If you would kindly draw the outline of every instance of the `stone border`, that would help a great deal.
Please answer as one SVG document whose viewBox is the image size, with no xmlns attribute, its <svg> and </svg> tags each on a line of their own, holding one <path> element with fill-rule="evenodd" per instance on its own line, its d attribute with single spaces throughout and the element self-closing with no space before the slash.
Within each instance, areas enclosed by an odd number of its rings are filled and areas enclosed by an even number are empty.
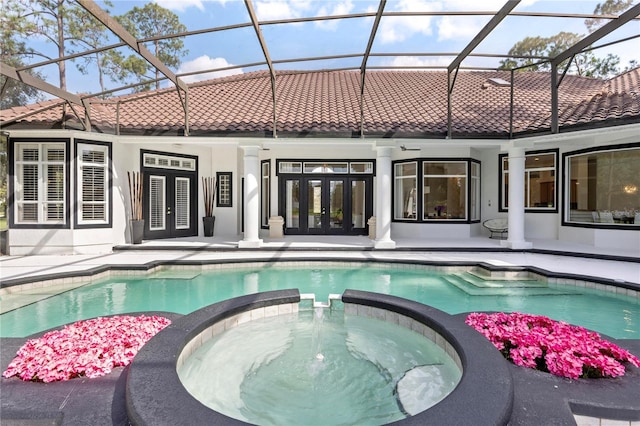
<svg viewBox="0 0 640 426">
<path fill-rule="evenodd" d="M 230 327 L 270 313 L 275 314 L 282 306 L 283 312 L 292 312 L 296 309 L 291 305 L 301 302 L 298 290 L 279 290 L 242 296 L 213 304 L 178 319 L 155 336 L 140 350 L 129 369 L 126 388 L 127 412 L 132 425 L 172 425 L 185 423 L 219 425 L 238 425 L 246 423 L 224 415 L 205 406 L 188 393 L 178 378 L 177 365 L 183 358 L 181 353 L 191 351 L 218 327 Z M 411 318 L 411 328 L 430 335 L 441 336 L 441 344 L 451 353 L 455 352 L 463 370 L 462 378 L 456 388 L 442 401 L 425 411 L 395 423 L 404 425 L 449 424 L 499 425 L 507 423 L 511 415 L 514 389 L 508 364 L 488 340 L 471 328 L 440 310 L 402 298 L 363 291 L 346 290 L 342 297 L 343 303 L 363 306 L 362 311 L 378 315 L 384 310 L 398 314 L 396 318 Z"/>
</svg>

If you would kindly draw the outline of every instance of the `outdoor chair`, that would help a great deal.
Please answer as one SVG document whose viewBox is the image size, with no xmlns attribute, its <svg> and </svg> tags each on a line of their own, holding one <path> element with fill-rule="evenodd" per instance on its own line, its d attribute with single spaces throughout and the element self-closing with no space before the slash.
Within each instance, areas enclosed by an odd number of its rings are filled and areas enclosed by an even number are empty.
<svg viewBox="0 0 640 426">
<path fill-rule="evenodd" d="M 489 219 L 483 222 L 483 226 L 488 229 L 491 233 L 489 238 L 494 238 L 494 234 L 500 236 L 500 239 L 504 239 L 505 235 L 508 231 L 508 222 L 506 218 L 496 218 L 492 219 Z"/>
</svg>

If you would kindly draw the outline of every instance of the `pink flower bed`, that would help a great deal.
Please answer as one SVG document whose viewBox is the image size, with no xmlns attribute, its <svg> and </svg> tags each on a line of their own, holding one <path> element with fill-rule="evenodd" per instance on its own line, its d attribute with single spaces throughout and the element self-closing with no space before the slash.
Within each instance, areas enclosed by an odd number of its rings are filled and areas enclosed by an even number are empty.
<svg viewBox="0 0 640 426">
<path fill-rule="evenodd" d="M 62 329 L 49 332 L 37 339 L 28 340 L 18 351 L 16 356 L 3 374 L 6 379 L 17 375 L 21 380 L 49 382 L 67 380 L 80 376 L 92 378 L 108 374 L 115 367 L 128 365 L 142 346 L 152 337 L 170 323 L 169 319 L 158 316 L 117 316 L 79 321 Z"/>
<path fill-rule="evenodd" d="M 465 322 L 487 337 L 504 356 L 514 364 L 547 372 L 560 376 L 574 379 L 579 378 L 617 377 L 625 374 L 624 361 L 640 368 L 640 360 L 628 351 L 608 341 L 601 339 L 599 334 L 581 327 L 554 320 L 544 316 L 516 313 L 470 313 Z"/>
</svg>

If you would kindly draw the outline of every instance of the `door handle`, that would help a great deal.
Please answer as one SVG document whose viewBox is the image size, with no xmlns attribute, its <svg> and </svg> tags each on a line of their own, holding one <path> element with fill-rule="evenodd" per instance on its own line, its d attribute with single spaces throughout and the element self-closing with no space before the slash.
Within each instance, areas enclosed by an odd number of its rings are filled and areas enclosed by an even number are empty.
<svg viewBox="0 0 640 426">
<path fill-rule="evenodd" d="M 171 213 L 171 207 L 168 207 L 167 210 L 167 214 L 170 215 Z"/>
<path fill-rule="evenodd" d="M 321 213 L 321 214 L 325 215 L 323 214 L 326 214 L 326 212 L 325 208 L 322 208 Z"/>
</svg>

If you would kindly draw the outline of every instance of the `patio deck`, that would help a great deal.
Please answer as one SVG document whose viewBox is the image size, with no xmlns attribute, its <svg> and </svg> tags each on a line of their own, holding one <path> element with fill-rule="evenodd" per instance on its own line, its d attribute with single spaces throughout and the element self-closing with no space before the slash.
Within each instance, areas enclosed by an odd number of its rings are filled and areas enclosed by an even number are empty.
<svg viewBox="0 0 640 426">
<path fill-rule="evenodd" d="M 249 259 L 262 260 L 287 259 L 380 260 L 411 260 L 427 262 L 483 262 L 498 266 L 529 266 L 560 274 L 597 277 L 604 279 L 640 285 L 640 247 L 634 252 L 561 242 L 554 240 L 532 240 L 533 248 L 525 250 L 512 250 L 501 246 L 500 241 L 482 237 L 463 239 L 397 239 L 395 250 L 381 250 L 373 248 L 373 242 L 365 236 L 288 236 L 280 239 L 265 239 L 262 247 L 258 249 L 238 249 L 239 238 L 215 237 L 211 238 L 197 237 L 145 241 L 138 245 L 115 246 L 113 252 L 97 255 L 52 255 L 6 256 L 0 257 L 1 286 L 39 280 L 62 274 L 77 274 L 107 265 L 141 265 L 162 261 L 230 262 Z"/>
<path fill-rule="evenodd" d="M 105 266 L 128 267 L 150 265 L 160 262 L 214 262 L 294 260 L 352 260 L 408 261 L 442 263 L 477 262 L 506 267 L 528 266 L 576 278 L 593 277 L 621 282 L 628 287 L 640 289 L 640 249 L 634 253 L 617 250 L 605 250 L 583 245 L 546 240 L 534 240 L 532 249 L 519 251 L 503 248 L 498 240 L 475 238 L 460 240 L 420 240 L 398 239 L 396 250 L 376 250 L 368 237 L 330 237 L 288 236 L 283 239 L 265 239 L 263 247 L 258 249 L 238 249 L 238 238 L 192 238 L 146 241 L 141 244 L 115 247 L 113 252 L 100 255 L 62 255 L 0 256 L 1 287 L 47 279 L 58 276 L 85 274 Z M 605 381 L 574 381 L 531 370 L 510 366 L 515 383 L 514 406 L 510 424 L 528 426 L 542 423 L 587 425 L 605 424 L 634 426 L 640 424 L 640 409 L 636 398 L 640 384 L 640 369 L 630 368 L 625 378 Z M 2 403 L 0 419 L 9 424 L 126 424 L 125 391 L 126 368 L 117 368 L 107 376 L 96 379 L 81 378 L 49 385 L 2 378 Z M 6 367 L 26 338 L 2 338 L 0 353 L 1 364 Z M 636 354 L 640 354 L 640 340 L 624 340 L 617 343 Z"/>
</svg>

